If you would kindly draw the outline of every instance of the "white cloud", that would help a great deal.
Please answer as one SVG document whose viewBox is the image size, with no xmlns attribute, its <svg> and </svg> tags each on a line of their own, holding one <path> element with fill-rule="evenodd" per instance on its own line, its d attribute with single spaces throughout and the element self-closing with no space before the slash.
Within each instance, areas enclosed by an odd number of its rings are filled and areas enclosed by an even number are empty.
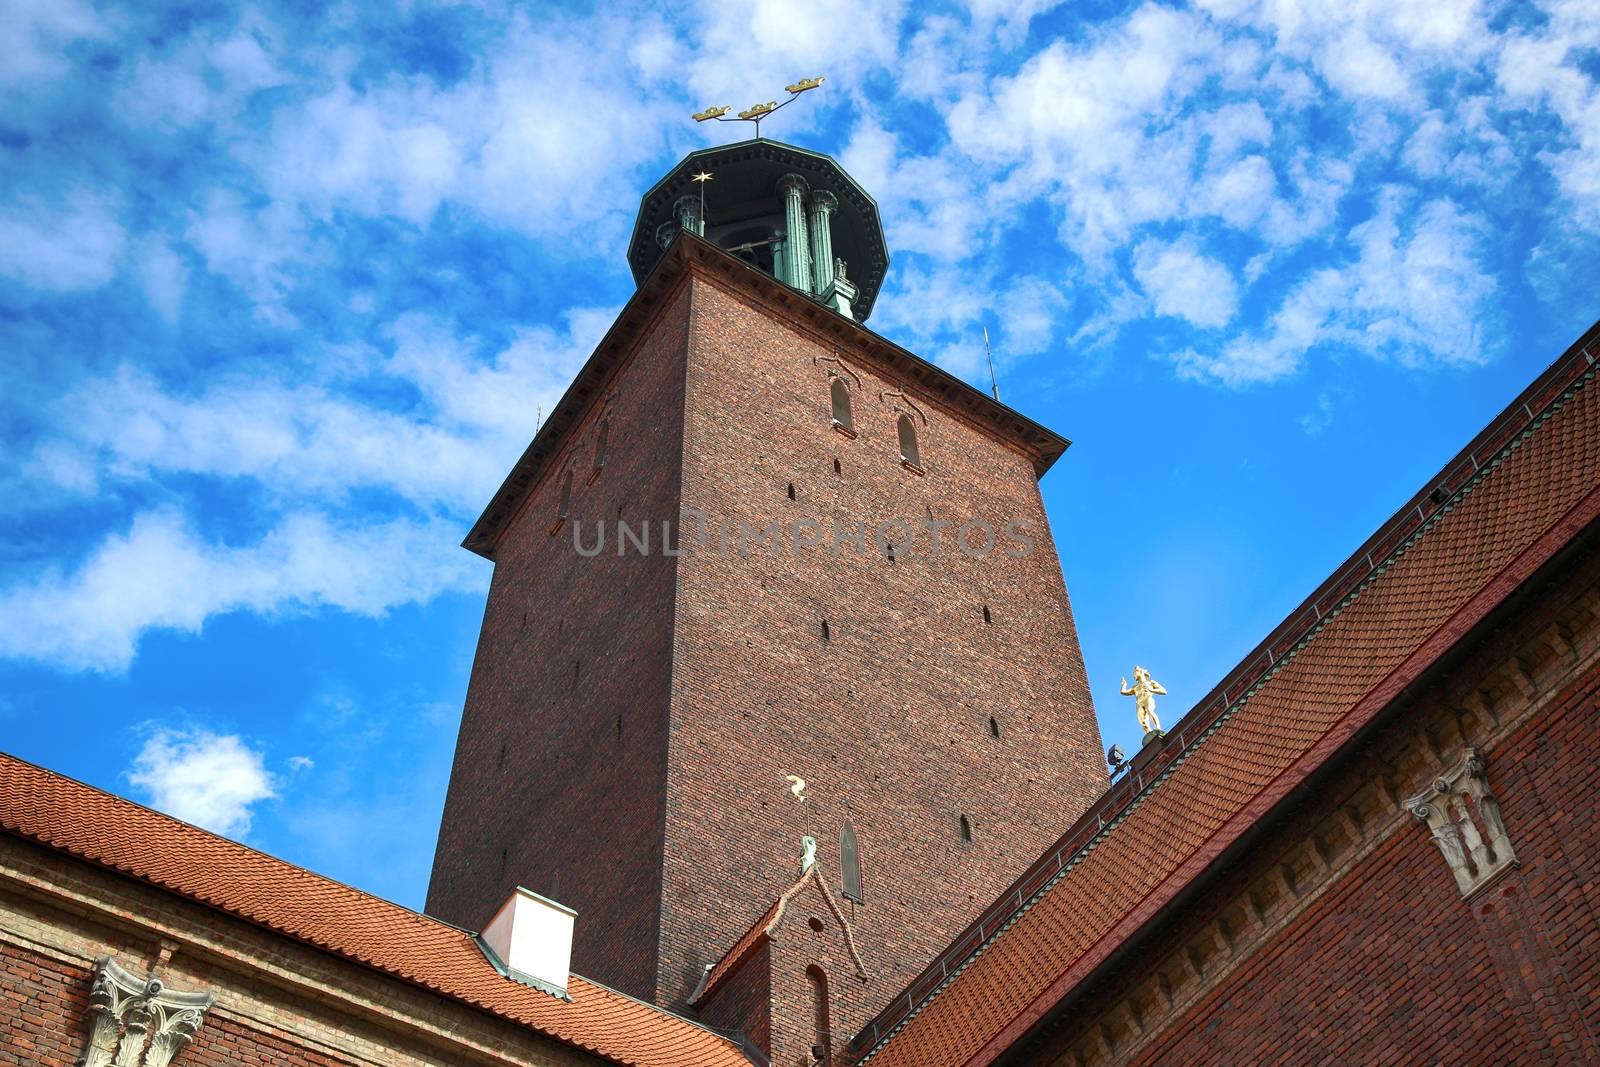
<svg viewBox="0 0 1600 1067">
<path fill-rule="evenodd" d="M 60 202 L 51 202 L 38 195 L 22 195 L 0 209 L 0 275 L 37 289 L 64 292 L 97 288 L 115 277 L 127 235 L 118 219 L 119 203 L 115 196 L 82 188 L 69 191 Z"/>
<path fill-rule="evenodd" d="M 457 546 L 462 530 L 457 522 L 402 520 L 339 525 L 318 514 L 290 514 L 257 543 L 238 547 L 200 539 L 185 518 L 168 510 L 139 514 L 126 533 L 111 534 L 70 574 L 53 569 L 0 590 L 0 655 L 37 661 L 68 670 L 124 671 L 133 660 L 140 637 L 153 629 L 196 635 L 210 617 L 238 610 L 267 615 L 328 607 L 360 615 L 377 616 L 402 603 L 423 602 L 444 591 L 481 589 L 485 576 Z"/>
<path fill-rule="evenodd" d="M 65 46 L 79 39 L 94 39 L 106 36 L 109 31 L 92 5 L 83 0 L 0 0 L 0 25 L 6 26 L 6 59 L 0 66 L 0 89 L 20 88 L 35 93 L 70 73 L 73 67 Z"/>
<path fill-rule="evenodd" d="M 1182 375 L 1238 386 L 1270 381 L 1295 372 L 1310 349 L 1324 345 L 1342 347 L 1412 365 L 1477 363 L 1483 361 L 1487 303 L 1496 286 L 1477 259 L 1483 224 L 1448 200 L 1434 200 L 1409 212 L 1406 192 L 1392 187 L 1381 194 L 1374 216 L 1350 230 L 1358 258 L 1344 267 L 1320 269 L 1290 291 L 1261 332 L 1232 339 L 1214 356 L 1190 350 L 1176 357 Z"/>
<path fill-rule="evenodd" d="M 273 778 L 266 771 L 262 756 L 237 735 L 217 735 L 201 728 L 186 730 L 158 729 L 148 738 L 127 774 L 130 782 L 156 809 L 222 835 L 239 837 L 249 833 L 254 805 L 277 796 Z"/>
<path fill-rule="evenodd" d="M 1189 239 L 1170 244 L 1147 239 L 1135 248 L 1132 262 L 1133 272 L 1141 286 L 1151 298 L 1157 314 L 1181 317 L 1202 328 L 1222 327 L 1231 321 L 1238 307 L 1238 288 L 1232 274 L 1224 264 L 1201 253 L 1196 242 Z"/>
</svg>

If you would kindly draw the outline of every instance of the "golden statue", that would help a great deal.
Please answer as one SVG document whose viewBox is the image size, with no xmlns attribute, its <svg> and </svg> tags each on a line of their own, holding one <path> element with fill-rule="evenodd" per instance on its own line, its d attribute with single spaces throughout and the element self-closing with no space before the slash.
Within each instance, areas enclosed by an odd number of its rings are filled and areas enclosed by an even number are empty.
<svg viewBox="0 0 1600 1067">
<path fill-rule="evenodd" d="M 1165 688 L 1151 677 L 1148 671 L 1137 665 L 1133 670 L 1134 680 L 1133 686 L 1129 687 L 1126 677 L 1121 680 L 1121 695 L 1136 697 L 1136 710 L 1139 721 L 1146 734 L 1160 733 L 1161 727 L 1155 711 L 1155 695 L 1167 695 Z"/>
<path fill-rule="evenodd" d="M 779 106 L 776 101 L 763 104 L 757 104 L 746 110 L 739 113 L 738 117 L 741 119 L 750 120 L 758 117 L 763 116 L 776 109 Z"/>
<path fill-rule="evenodd" d="M 786 91 L 793 94 L 797 94 L 818 87 L 825 80 L 825 76 L 819 76 L 812 78 L 805 78 L 794 84 L 786 86 Z"/>
<path fill-rule="evenodd" d="M 731 110 L 731 105 L 729 106 L 715 107 L 711 107 L 701 112 L 693 114 L 692 118 L 698 122 L 719 118 Z"/>
</svg>

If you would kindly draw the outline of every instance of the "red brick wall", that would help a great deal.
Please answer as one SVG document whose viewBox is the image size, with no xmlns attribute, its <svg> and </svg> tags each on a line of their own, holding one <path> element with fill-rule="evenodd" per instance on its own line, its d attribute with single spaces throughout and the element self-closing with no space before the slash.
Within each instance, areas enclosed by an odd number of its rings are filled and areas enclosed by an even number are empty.
<svg viewBox="0 0 1600 1067">
<path fill-rule="evenodd" d="M 65 964 L 0 939 L 0 1064 L 21 1067 L 73 1067 L 85 1051 L 87 1032 L 85 1022 L 91 978 L 91 970 Z M 193 1042 L 174 1061 L 182 1067 L 332 1067 L 349 1062 L 306 1049 L 296 1041 L 241 1025 L 239 1021 L 211 1012 Z"/>
<path fill-rule="evenodd" d="M 614 554 L 579 559 L 566 532 L 550 537 L 562 465 L 556 464 L 500 548 L 466 707 L 428 907 L 442 918 L 479 928 L 517 881 L 578 909 L 574 970 L 680 1010 L 702 974 L 795 878 L 803 824 L 781 772 L 808 777 L 822 867 L 838 888 L 838 825 L 848 808 L 860 838 L 867 900 L 855 919 L 875 1001 L 887 1000 L 1105 787 L 1100 745 L 1066 593 L 1029 456 L 915 394 L 924 475 L 900 464 L 895 424 L 898 384 L 847 353 L 858 437 L 831 429 L 827 347 L 784 317 L 695 274 L 619 373 L 610 440 L 612 464 L 592 486 L 583 482 L 595 421 L 583 428 L 572 514 L 585 521 L 666 516 L 683 507 L 736 523 L 813 518 L 984 520 L 998 533 L 1016 519 L 1034 540 L 1030 556 L 968 559 L 955 550 L 953 525 L 937 558 L 914 551 L 893 564 L 871 543 L 862 554 L 740 555 L 685 543 L 681 558 Z M 871 1012 L 852 1006 L 833 1027 L 845 1036 Z M 976 828 L 970 843 L 959 836 L 962 813 Z"/>
<path fill-rule="evenodd" d="M 577 556 L 570 521 L 552 533 L 565 459 L 536 490 L 499 549 L 463 717 L 427 903 L 428 912 L 471 929 L 481 929 L 517 883 L 577 909 L 573 970 L 648 1000 L 654 993 L 674 581 L 673 560 L 658 554 Z M 585 546 L 592 546 L 595 521 L 650 519 L 653 528 L 677 511 L 688 302 L 686 289 L 668 301 L 608 390 L 610 427 L 606 466 L 591 482 L 602 399 L 567 449 L 574 475 L 570 515 L 585 523 Z"/>
<path fill-rule="evenodd" d="M 1380 729 L 1267 826 L 1246 852 L 1219 868 L 1191 901 L 1127 948 L 1123 962 L 1064 1001 L 1053 1028 L 1016 1046 L 1007 1063 L 1591 1063 L 1600 1055 L 1600 763 L 1594 759 L 1596 722 L 1600 722 L 1600 556 L 1590 551 L 1530 585 L 1516 610 L 1433 675 Z M 1426 828 L 1399 804 L 1457 761 L 1467 743 L 1481 751 L 1520 867 L 1466 901 Z M 1285 896 L 1266 903 L 1265 922 L 1239 894 L 1268 882 L 1284 867 L 1306 905 L 1284 921 Z M 1357 813 L 1358 840 L 1318 849 L 1314 842 L 1339 815 L 1374 795 L 1388 798 Z M 1242 949 L 1216 939 L 1219 915 Z M 1494 708 L 1495 720 L 1473 706 Z"/>
<path fill-rule="evenodd" d="M 855 935 L 871 972 L 872 1009 L 891 997 L 1105 787 L 1104 765 L 1066 592 L 1029 458 L 914 393 L 924 476 L 899 463 L 896 382 L 847 353 L 856 438 L 831 428 L 829 367 L 835 350 L 753 303 L 708 281 L 696 281 L 689 363 L 683 494 L 686 507 L 756 527 L 804 518 L 923 519 L 1023 521 L 1036 541 L 1031 556 L 970 558 L 953 549 L 954 526 L 936 557 L 921 538 L 892 564 L 881 548 L 751 553 L 689 550 L 680 561 L 661 955 L 663 1002 L 679 1005 L 711 962 L 793 881 L 800 853 L 801 813 L 784 788 L 785 771 L 808 778 L 820 867 L 838 893 L 838 833 L 848 811 L 860 839 L 866 906 L 856 909 Z M 847 1037 L 866 1017 L 856 1008 L 835 1014 L 834 1031 Z M 959 837 L 960 815 L 973 821 L 973 841 Z"/>
<path fill-rule="evenodd" d="M 1549 1005 L 1557 1017 L 1572 1003 L 1586 1005 L 1588 1028 L 1600 1027 L 1600 933 L 1595 866 L 1600 768 L 1593 756 L 1593 730 L 1600 697 L 1600 669 L 1591 669 L 1562 700 L 1489 756 L 1489 770 L 1521 869 L 1469 904 L 1461 898 L 1439 853 L 1422 825 L 1406 826 L 1275 939 L 1272 946 L 1170 1030 L 1171 1038 L 1145 1056 L 1145 1063 L 1323 1062 L 1335 1054 L 1347 1062 L 1383 1061 L 1485 1063 L 1587 1061 L 1577 1037 L 1554 1033 L 1563 1021 L 1544 1018 L 1506 991 L 1524 969 L 1554 968 L 1572 983 L 1569 1005 Z M 1541 991 L 1540 998 L 1564 999 L 1559 992 Z"/>
</svg>

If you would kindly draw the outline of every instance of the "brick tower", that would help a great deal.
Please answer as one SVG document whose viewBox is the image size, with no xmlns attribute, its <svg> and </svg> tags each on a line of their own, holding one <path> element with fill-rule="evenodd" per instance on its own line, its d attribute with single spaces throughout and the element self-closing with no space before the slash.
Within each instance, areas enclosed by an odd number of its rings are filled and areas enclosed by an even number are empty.
<svg viewBox="0 0 1600 1067">
<path fill-rule="evenodd" d="M 429 912 L 480 929 L 518 883 L 578 910 L 573 970 L 674 1010 L 703 1009 L 708 968 L 755 943 L 788 901 L 818 940 L 809 980 L 837 991 L 827 1023 L 840 1043 L 903 985 L 1105 788 L 1105 770 L 1068 598 L 1036 482 L 1067 442 L 863 327 L 889 262 L 874 201 L 830 158 L 766 139 L 693 153 L 645 196 L 629 253 L 639 288 L 464 542 L 495 565 L 430 884 Z M 709 1018 L 761 1032 L 769 1054 L 784 1024 L 723 1004 Z M 800 884 L 803 834 L 816 839 L 816 863 Z M 787 773 L 809 781 L 804 806 L 788 791 Z M 830 975 L 843 942 L 858 961 Z M 858 864 L 840 854 L 847 822 Z"/>
</svg>

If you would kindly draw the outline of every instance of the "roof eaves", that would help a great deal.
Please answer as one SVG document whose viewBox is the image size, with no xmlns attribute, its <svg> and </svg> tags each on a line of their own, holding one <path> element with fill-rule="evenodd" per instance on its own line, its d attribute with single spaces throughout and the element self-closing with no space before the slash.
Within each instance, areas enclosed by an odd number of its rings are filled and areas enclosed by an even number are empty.
<svg viewBox="0 0 1600 1067">
<path fill-rule="evenodd" d="M 1600 325 L 1598 321 L 1461 451 L 1444 470 L 1375 533 L 1236 669 L 1176 724 L 1164 743 L 1152 753 L 1140 753 L 1128 775 L 1113 785 L 1080 819 L 887 1007 L 853 1038 L 850 1048 L 858 1064 L 865 1064 L 1011 927 L 1160 786 L 1167 778 L 1379 575 L 1560 406 L 1563 399 L 1595 377 L 1600 356 Z M 1284 632 L 1298 629 L 1290 646 L 1283 648 Z M 1336 590 L 1339 599 L 1327 604 Z"/>
</svg>

